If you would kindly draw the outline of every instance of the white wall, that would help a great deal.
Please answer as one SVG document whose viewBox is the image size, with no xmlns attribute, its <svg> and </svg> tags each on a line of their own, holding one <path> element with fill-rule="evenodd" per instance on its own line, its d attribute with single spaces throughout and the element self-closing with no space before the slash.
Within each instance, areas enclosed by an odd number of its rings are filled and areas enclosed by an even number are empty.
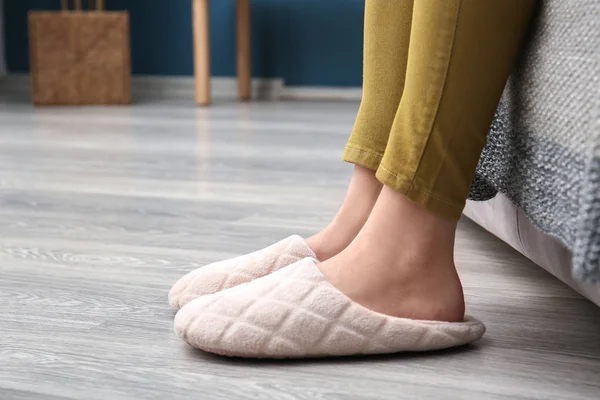
<svg viewBox="0 0 600 400">
<path fill-rule="evenodd" d="M 0 0 L 0 76 L 5 75 L 6 73 L 5 55 L 4 52 L 4 42 L 3 13 L 3 0 Z"/>
</svg>

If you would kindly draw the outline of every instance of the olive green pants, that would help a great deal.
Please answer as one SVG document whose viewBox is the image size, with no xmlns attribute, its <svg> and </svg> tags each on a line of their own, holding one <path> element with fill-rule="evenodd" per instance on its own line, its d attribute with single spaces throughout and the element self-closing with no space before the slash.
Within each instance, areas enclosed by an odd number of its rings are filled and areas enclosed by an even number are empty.
<svg viewBox="0 0 600 400">
<path fill-rule="evenodd" d="M 343 160 L 375 170 L 378 180 L 429 210 L 445 217 L 458 219 L 464 207 L 476 166 L 498 103 L 521 44 L 536 0 L 367 0 L 365 11 L 363 96 L 354 128 L 344 152 Z"/>
</svg>

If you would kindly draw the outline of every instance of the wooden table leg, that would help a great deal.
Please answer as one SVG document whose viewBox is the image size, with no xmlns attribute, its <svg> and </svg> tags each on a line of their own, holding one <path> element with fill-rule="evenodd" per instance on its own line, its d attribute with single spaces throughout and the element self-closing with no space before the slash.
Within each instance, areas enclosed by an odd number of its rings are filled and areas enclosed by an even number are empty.
<svg viewBox="0 0 600 400">
<path fill-rule="evenodd" d="M 194 65 L 195 87 L 195 100 L 198 105 L 206 105 L 210 104 L 210 54 L 209 27 L 209 0 L 193 0 L 192 10 L 193 26 Z"/>
<path fill-rule="evenodd" d="M 237 66 L 238 88 L 238 93 L 240 100 L 249 100 L 251 96 L 251 43 L 250 20 L 250 0 L 237 0 Z"/>
</svg>

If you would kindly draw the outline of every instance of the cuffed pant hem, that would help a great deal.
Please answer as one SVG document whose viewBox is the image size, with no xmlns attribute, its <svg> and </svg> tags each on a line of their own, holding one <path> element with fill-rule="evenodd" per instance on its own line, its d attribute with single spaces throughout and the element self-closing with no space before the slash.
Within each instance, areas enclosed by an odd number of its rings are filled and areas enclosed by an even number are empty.
<svg viewBox="0 0 600 400">
<path fill-rule="evenodd" d="M 361 148 L 356 145 L 347 144 L 345 148 L 342 158 L 343 161 L 359 165 L 374 171 L 377 171 L 380 165 L 383 155 L 374 151 L 366 149 Z"/>
<path fill-rule="evenodd" d="M 452 202 L 445 199 L 424 189 L 415 186 L 413 180 L 398 175 L 391 171 L 383 165 L 380 165 L 376 172 L 376 178 L 383 184 L 398 192 L 402 193 L 415 203 L 432 212 L 445 218 L 456 220 L 460 219 L 464 205 Z"/>
</svg>

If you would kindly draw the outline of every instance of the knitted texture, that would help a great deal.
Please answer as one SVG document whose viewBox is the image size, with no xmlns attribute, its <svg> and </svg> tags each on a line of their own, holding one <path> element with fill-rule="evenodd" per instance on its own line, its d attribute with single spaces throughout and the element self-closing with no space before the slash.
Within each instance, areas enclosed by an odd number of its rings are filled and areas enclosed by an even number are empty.
<svg viewBox="0 0 600 400">
<path fill-rule="evenodd" d="M 254 280 L 293 263 L 305 257 L 315 257 L 313 252 L 303 238 L 297 235 L 293 235 L 268 247 L 249 254 L 211 264 L 198 268 L 182 277 L 174 284 L 169 293 L 169 303 L 174 309 L 178 309 L 190 301 L 198 297 L 214 293 Z"/>
<path fill-rule="evenodd" d="M 499 106 L 471 188 L 470 200 L 487 200 L 500 191 L 513 201 L 539 229 L 563 242 L 573 253 L 574 276 L 587 282 L 600 282 L 600 100 L 600 3 L 594 0 L 550 0 L 541 2 L 521 56 L 514 69 Z"/>
<path fill-rule="evenodd" d="M 175 333 L 193 347 L 218 354 L 230 356 L 265 358 L 296 358 L 391 353 L 403 351 L 425 351 L 463 345 L 481 338 L 485 331 L 485 326 L 480 322 L 469 317 L 458 323 L 414 320 L 389 316 L 372 311 L 351 300 L 326 281 L 313 258 L 306 258 L 262 278 L 210 296 L 200 297 L 184 306 L 175 317 Z"/>
</svg>

